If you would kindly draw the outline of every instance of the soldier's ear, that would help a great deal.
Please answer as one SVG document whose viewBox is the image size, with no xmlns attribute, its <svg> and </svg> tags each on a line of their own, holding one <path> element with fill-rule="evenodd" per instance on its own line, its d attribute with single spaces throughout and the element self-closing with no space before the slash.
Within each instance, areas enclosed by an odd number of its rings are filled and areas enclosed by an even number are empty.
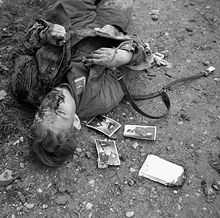
<svg viewBox="0 0 220 218">
<path fill-rule="evenodd" d="M 81 125 L 79 117 L 75 114 L 74 120 L 73 123 L 73 127 L 77 129 L 78 130 L 82 129 L 81 128 Z"/>
</svg>

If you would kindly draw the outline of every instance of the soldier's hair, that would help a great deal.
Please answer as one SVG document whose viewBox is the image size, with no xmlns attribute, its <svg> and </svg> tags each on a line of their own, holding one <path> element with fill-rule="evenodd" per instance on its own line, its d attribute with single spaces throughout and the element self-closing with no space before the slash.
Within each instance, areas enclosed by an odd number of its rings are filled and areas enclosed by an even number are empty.
<svg viewBox="0 0 220 218">
<path fill-rule="evenodd" d="M 37 123 L 32 126 L 32 149 L 33 151 L 36 155 L 39 160 L 44 164 L 50 167 L 55 167 L 59 166 L 72 154 L 75 149 L 75 144 L 72 140 L 69 132 L 55 134 L 52 130 L 43 128 L 41 124 Z"/>
</svg>

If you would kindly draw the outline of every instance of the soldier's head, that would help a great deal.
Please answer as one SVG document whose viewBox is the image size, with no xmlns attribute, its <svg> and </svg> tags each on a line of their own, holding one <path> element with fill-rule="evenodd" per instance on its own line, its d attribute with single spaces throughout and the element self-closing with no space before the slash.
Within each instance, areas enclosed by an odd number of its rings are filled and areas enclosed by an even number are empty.
<svg viewBox="0 0 220 218">
<path fill-rule="evenodd" d="M 74 99 L 71 94 L 71 92 L 67 86 L 62 86 L 54 89 L 45 97 L 41 104 L 37 113 L 36 113 L 32 127 L 33 138 L 33 142 L 32 147 L 37 156 L 45 165 L 52 166 L 58 166 L 74 151 L 75 145 L 73 141 L 74 128 L 80 129 L 80 122 L 76 114 L 76 104 Z"/>
</svg>

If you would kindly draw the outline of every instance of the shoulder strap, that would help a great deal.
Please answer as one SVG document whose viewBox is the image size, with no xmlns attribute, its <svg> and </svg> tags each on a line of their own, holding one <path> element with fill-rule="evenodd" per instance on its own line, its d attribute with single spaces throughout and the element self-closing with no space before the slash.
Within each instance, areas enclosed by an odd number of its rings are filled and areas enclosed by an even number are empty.
<svg viewBox="0 0 220 218">
<path fill-rule="evenodd" d="M 165 91 L 166 90 L 164 90 L 154 93 L 147 95 L 139 96 L 139 98 L 135 100 L 140 100 L 141 97 L 143 98 L 141 100 L 145 100 L 150 99 L 161 96 L 161 98 L 167 109 L 166 112 L 160 115 L 156 116 L 147 114 L 147 113 L 140 109 L 134 101 L 132 96 L 131 96 L 123 79 L 121 79 L 120 81 L 119 79 L 122 88 L 128 101 L 134 109 L 135 110 L 142 115 L 149 118 L 154 119 L 160 119 L 167 116 L 169 112 L 171 106 L 169 97 Z"/>
<path fill-rule="evenodd" d="M 214 67 L 210 67 L 204 71 L 198 73 L 194 75 L 177 79 L 171 82 L 166 85 L 159 91 L 154 92 L 147 94 L 131 96 L 123 79 L 122 77 L 119 81 L 123 90 L 128 101 L 135 110 L 139 113 L 146 117 L 153 119 L 158 119 L 166 117 L 168 114 L 171 106 L 169 97 L 167 93 L 165 92 L 175 85 L 181 83 L 183 83 L 191 81 L 198 79 L 202 77 L 206 77 L 213 73 L 215 69 Z M 147 100 L 155 98 L 161 96 L 161 98 L 167 109 L 166 112 L 161 115 L 157 116 L 150 115 L 146 113 L 138 107 L 134 100 Z"/>
</svg>

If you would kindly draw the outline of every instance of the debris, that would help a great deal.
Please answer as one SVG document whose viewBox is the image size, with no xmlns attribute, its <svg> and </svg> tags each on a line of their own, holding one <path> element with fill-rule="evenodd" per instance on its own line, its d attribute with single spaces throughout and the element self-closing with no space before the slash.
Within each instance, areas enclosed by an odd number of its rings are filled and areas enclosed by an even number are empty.
<svg viewBox="0 0 220 218">
<path fill-rule="evenodd" d="M 138 147 L 139 145 L 136 141 L 133 145 L 132 143 L 132 148 L 136 150 Z"/>
<path fill-rule="evenodd" d="M 131 167 L 130 170 L 131 173 L 133 173 L 137 171 L 136 169 Z"/>
<path fill-rule="evenodd" d="M 5 72 L 9 71 L 9 68 L 4 65 L 0 63 L 0 71 L 7 71 Z M 1 7 L 1 3 L 0 1 L 0 5 Z"/>
<path fill-rule="evenodd" d="M 126 217 L 130 218 L 134 216 L 135 212 L 134 214 L 134 211 L 127 211 L 126 213 Z"/>
<path fill-rule="evenodd" d="M 210 62 L 208 61 L 204 61 L 201 63 L 205 66 L 209 66 L 210 64 Z"/>
<path fill-rule="evenodd" d="M 12 144 L 14 146 L 18 145 L 20 143 L 24 142 L 24 139 L 22 135 L 21 137 Z"/>
<path fill-rule="evenodd" d="M 164 59 L 165 57 L 166 56 L 162 54 L 157 52 L 157 53 L 152 54 L 154 61 L 154 63 L 158 66 L 166 66 L 167 68 L 171 68 L 172 66 L 173 65 Z"/>
<path fill-rule="evenodd" d="M 96 130 L 104 134 L 109 137 L 112 137 L 114 133 L 118 131 L 120 129 L 121 125 L 121 124 L 114 120 L 105 116 L 101 115 L 97 116 L 88 121 L 89 122 L 85 125 L 88 127 Z"/>
<path fill-rule="evenodd" d="M 5 90 L 1 90 L 0 93 L 0 101 L 6 99 L 4 98 L 8 95 L 7 94 Z"/>
<path fill-rule="evenodd" d="M 192 33 L 193 31 L 193 29 L 189 27 L 185 27 L 186 31 Z"/>
<path fill-rule="evenodd" d="M 68 200 L 68 196 L 66 195 L 65 195 L 61 194 L 63 195 L 58 195 L 56 199 L 55 198 L 55 202 L 59 205 L 65 205 L 66 204 Z"/>
<path fill-rule="evenodd" d="M 93 204 L 89 202 L 86 204 L 86 209 L 89 210 L 91 210 L 93 206 Z"/>
<path fill-rule="evenodd" d="M 47 204 L 43 204 L 42 207 L 42 209 L 47 209 L 48 207 L 48 205 Z"/>
<path fill-rule="evenodd" d="M 138 193 L 141 195 L 145 195 L 146 189 L 143 187 L 139 187 L 138 189 Z"/>
<path fill-rule="evenodd" d="M 210 160 L 209 161 L 210 166 L 214 169 L 220 174 L 220 154 L 218 154 L 217 157 L 213 158 Z"/>
<path fill-rule="evenodd" d="M 12 213 L 11 218 L 15 218 L 17 217 L 13 214 Z M 1 5 L 1 1 L 0 3 Z"/>
<path fill-rule="evenodd" d="M 167 73 L 164 73 L 164 75 L 170 78 L 173 78 L 173 76 Z"/>
<path fill-rule="evenodd" d="M 131 186 L 135 185 L 136 181 L 133 179 L 131 178 L 127 180 L 127 184 L 130 186 Z"/>
<path fill-rule="evenodd" d="M 37 191 L 39 193 L 43 193 L 43 190 L 40 188 L 38 188 Z"/>
<path fill-rule="evenodd" d="M 157 21 L 159 18 L 159 12 L 161 11 L 157 10 L 151 10 L 149 14 L 151 15 L 151 19 L 154 21 Z"/>
<path fill-rule="evenodd" d="M 151 155 L 148 155 L 145 161 L 140 170 L 138 175 L 160 183 L 167 186 L 173 187 L 182 186 L 185 180 L 185 171 L 183 167 L 175 164 L 171 162 L 165 160 L 154 155 L 150 154 Z"/>
<path fill-rule="evenodd" d="M 215 67 L 211 66 L 209 67 L 205 70 L 207 73 L 213 73 L 215 71 Z"/>
<path fill-rule="evenodd" d="M 77 153 L 81 153 L 82 152 L 82 148 L 77 147 L 76 150 Z"/>
<path fill-rule="evenodd" d="M 20 168 L 24 168 L 25 167 L 24 163 L 20 163 Z"/>
<path fill-rule="evenodd" d="M 201 183 L 201 187 L 203 192 L 206 197 L 206 200 L 209 202 L 211 202 L 215 200 L 216 199 L 216 195 L 215 190 L 211 187 L 213 186 L 208 185 L 205 180 L 202 180 Z"/>
<path fill-rule="evenodd" d="M 0 173 L 0 186 L 6 186 L 13 182 L 16 178 L 13 177 L 13 174 L 11 170 L 6 169 L 1 175 Z"/>
<path fill-rule="evenodd" d="M 220 80 L 219 76 L 218 78 L 217 76 L 215 79 L 214 77 L 214 81 L 219 82 Z"/>
<path fill-rule="evenodd" d="M 124 133 L 122 134 L 126 137 L 129 137 L 138 139 L 153 140 L 153 141 L 156 140 L 156 130 L 157 132 L 156 126 L 150 126 L 134 125 L 125 125 L 124 129 Z"/>
<path fill-rule="evenodd" d="M 24 203 L 24 206 L 28 209 L 30 209 L 34 208 L 35 205 L 32 203 L 26 203 L 28 202 Z"/>
<path fill-rule="evenodd" d="M 85 153 L 85 157 L 88 159 L 91 159 L 92 157 L 92 153 L 88 151 Z"/>
<path fill-rule="evenodd" d="M 215 181 L 212 183 L 212 187 L 215 191 L 220 192 L 220 181 Z"/>
<path fill-rule="evenodd" d="M 120 166 L 120 161 L 119 156 L 116 145 L 115 141 L 110 140 L 108 141 L 95 139 L 96 147 L 98 155 L 98 168 L 107 168 L 109 164 L 110 165 L 115 166 Z"/>
<path fill-rule="evenodd" d="M 178 194 L 178 191 L 176 190 L 173 191 L 174 194 Z"/>
<path fill-rule="evenodd" d="M 119 157 L 121 161 L 125 162 L 127 158 L 127 155 L 125 154 L 120 154 Z"/>
<path fill-rule="evenodd" d="M 23 193 L 21 192 L 17 192 L 17 194 L 19 198 L 19 200 L 23 203 L 27 202 L 26 201 L 26 199 Z"/>
<path fill-rule="evenodd" d="M 180 117 L 182 121 L 190 121 L 190 116 L 187 114 L 183 112 L 181 112 Z"/>
<path fill-rule="evenodd" d="M 127 117 L 127 114 L 126 113 L 122 113 L 123 118 L 124 117 Z"/>
<path fill-rule="evenodd" d="M 88 184 L 92 187 L 96 186 L 95 185 L 95 180 L 93 179 L 89 181 Z"/>
</svg>

